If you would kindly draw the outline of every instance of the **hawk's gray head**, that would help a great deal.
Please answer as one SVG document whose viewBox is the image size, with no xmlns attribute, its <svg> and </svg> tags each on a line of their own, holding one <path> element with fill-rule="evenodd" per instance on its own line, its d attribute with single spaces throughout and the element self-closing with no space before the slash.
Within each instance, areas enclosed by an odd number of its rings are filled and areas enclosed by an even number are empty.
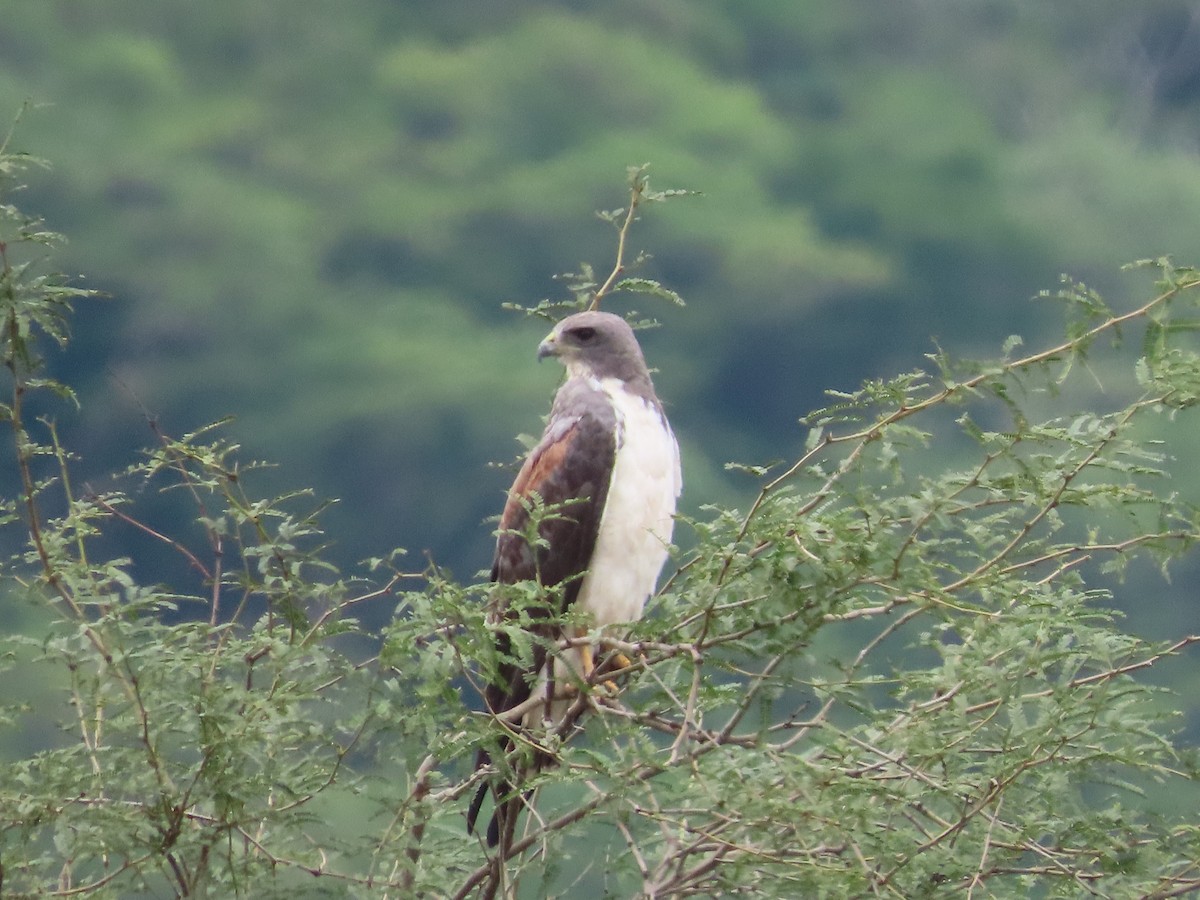
<svg viewBox="0 0 1200 900">
<path fill-rule="evenodd" d="M 571 377 L 616 378 L 631 386 L 649 385 L 649 374 L 639 345 L 629 324 L 621 316 L 599 311 L 587 311 L 572 315 L 560 321 L 538 347 L 538 357 L 554 356 L 561 359 Z"/>
</svg>

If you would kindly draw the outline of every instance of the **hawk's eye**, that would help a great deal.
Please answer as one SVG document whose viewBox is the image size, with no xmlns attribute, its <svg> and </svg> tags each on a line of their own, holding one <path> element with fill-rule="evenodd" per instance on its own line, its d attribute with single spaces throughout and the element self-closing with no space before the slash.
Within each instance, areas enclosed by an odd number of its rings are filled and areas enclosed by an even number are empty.
<svg viewBox="0 0 1200 900">
<path fill-rule="evenodd" d="M 590 327 L 580 327 L 572 330 L 572 334 L 581 342 L 585 343 L 593 339 L 596 332 L 594 328 Z"/>
</svg>

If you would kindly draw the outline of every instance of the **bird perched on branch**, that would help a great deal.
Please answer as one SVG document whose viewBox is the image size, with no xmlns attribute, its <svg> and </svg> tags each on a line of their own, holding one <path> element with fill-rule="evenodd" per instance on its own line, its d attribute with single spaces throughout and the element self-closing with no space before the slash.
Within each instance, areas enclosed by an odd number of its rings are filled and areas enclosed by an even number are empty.
<svg viewBox="0 0 1200 900">
<path fill-rule="evenodd" d="M 634 332 L 625 320 L 610 313 L 587 311 L 564 318 L 540 344 L 537 357 L 557 356 L 568 374 L 555 396 L 544 434 L 525 460 L 508 496 L 501 518 L 491 578 L 499 584 L 535 582 L 547 606 L 527 608 L 529 628 L 534 634 L 532 660 L 524 666 L 515 661 L 509 635 L 496 632 L 502 662 L 498 679 L 485 690 L 485 704 L 513 730 L 501 749 L 512 750 L 516 730 L 559 721 L 579 688 L 594 683 L 597 647 L 584 638 L 612 625 L 638 620 L 667 558 L 681 478 L 678 446 L 655 390 Z M 500 777 L 491 784 L 497 805 L 486 834 L 489 846 L 510 847 L 516 820 L 525 798 L 522 789 Z M 577 620 L 588 623 L 562 635 L 561 614 L 569 609 L 583 614 Z M 504 622 L 512 613 L 499 591 L 490 612 L 494 622 Z M 468 811 L 468 829 L 472 831 L 488 788 L 482 785 Z M 477 768 L 492 762 L 487 750 L 479 751 Z"/>
</svg>

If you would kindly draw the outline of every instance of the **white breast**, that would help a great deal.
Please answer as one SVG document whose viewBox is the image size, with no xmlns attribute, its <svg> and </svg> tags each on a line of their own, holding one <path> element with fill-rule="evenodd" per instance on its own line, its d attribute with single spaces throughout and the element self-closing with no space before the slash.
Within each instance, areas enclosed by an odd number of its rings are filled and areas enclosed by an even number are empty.
<svg viewBox="0 0 1200 900">
<path fill-rule="evenodd" d="M 679 453 L 673 433 L 658 409 L 626 391 L 618 380 L 606 379 L 596 383 L 612 400 L 618 421 L 618 447 L 605 506 L 591 560 L 575 604 L 589 615 L 592 626 L 603 627 L 639 619 L 665 562 L 673 530 L 673 516 L 681 485 Z M 579 680 L 583 674 L 579 650 L 572 647 L 554 658 L 554 684 L 566 686 Z M 554 699 L 526 713 L 525 726 L 533 728 L 539 720 L 559 722 L 571 700 L 556 687 Z M 533 695 L 546 695 L 549 665 L 540 670 Z"/>
<path fill-rule="evenodd" d="M 576 602 L 590 614 L 596 626 L 633 621 L 641 617 L 646 600 L 653 592 L 671 540 L 676 500 L 682 488 L 678 447 L 671 429 L 658 409 L 641 398 L 628 393 L 617 379 L 604 379 L 599 385 L 612 399 L 618 417 L 619 439 L 613 472 L 593 554 Z"/>
</svg>

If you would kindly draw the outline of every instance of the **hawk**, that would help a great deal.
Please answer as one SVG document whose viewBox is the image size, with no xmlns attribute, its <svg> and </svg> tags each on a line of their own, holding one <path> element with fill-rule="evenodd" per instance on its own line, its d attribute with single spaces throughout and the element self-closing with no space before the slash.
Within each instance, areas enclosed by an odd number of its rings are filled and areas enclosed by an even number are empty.
<svg viewBox="0 0 1200 900">
<path fill-rule="evenodd" d="M 485 690 L 485 703 L 496 716 L 526 706 L 513 728 L 562 719 L 571 693 L 593 676 L 596 647 L 580 642 L 549 658 L 547 647 L 566 637 L 578 638 L 589 633 L 586 627 L 564 636 L 552 617 L 570 608 L 583 612 L 583 620 L 596 629 L 639 619 L 667 558 L 681 477 L 678 447 L 631 327 L 621 316 L 589 310 L 564 318 L 538 346 L 538 359 L 555 356 L 565 365 L 567 377 L 555 395 L 544 435 L 528 455 L 511 488 L 501 518 L 491 577 L 497 583 L 537 582 L 559 608 L 545 610 L 546 625 L 539 626 L 537 609 L 527 610 L 535 637 L 532 664 L 525 668 L 512 661 L 509 635 L 497 633 L 502 662 L 499 680 Z M 493 784 L 497 804 L 487 833 L 488 846 L 509 845 L 522 800 L 507 783 Z M 471 832 L 488 788 L 481 786 L 467 814 Z M 508 615 L 500 600 L 489 613 L 496 622 Z M 490 763 L 488 751 L 479 751 L 477 768 Z M 537 522 L 537 538 L 531 547 L 531 517 Z"/>
</svg>

